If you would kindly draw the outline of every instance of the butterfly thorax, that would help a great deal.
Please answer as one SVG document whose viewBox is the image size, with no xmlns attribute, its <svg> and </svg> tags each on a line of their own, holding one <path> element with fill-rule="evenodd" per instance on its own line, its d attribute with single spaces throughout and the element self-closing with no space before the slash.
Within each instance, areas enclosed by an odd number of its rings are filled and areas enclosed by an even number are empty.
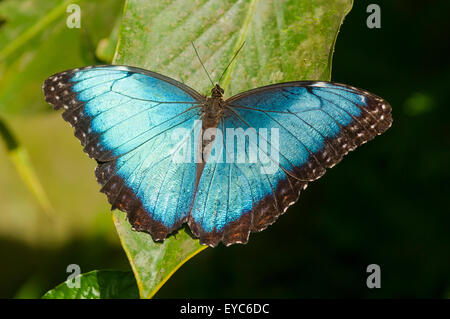
<svg viewBox="0 0 450 319">
<path fill-rule="evenodd" d="M 205 102 L 202 107 L 203 118 L 203 124 L 202 126 L 203 130 L 213 127 L 217 127 L 221 118 L 222 118 L 224 110 L 224 102 L 222 98 L 224 91 L 217 83 L 211 91 L 211 97 L 207 97 Z"/>
</svg>

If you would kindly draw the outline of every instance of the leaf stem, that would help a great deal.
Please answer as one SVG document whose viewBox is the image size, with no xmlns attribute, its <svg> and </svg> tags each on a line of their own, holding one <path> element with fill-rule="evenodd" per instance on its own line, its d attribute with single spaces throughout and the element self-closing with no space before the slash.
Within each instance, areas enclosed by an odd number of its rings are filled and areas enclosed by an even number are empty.
<svg viewBox="0 0 450 319">
<path fill-rule="evenodd" d="M 6 146 L 8 156 L 25 184 L 35 197 L 43 210 L 48 216 L 52 216 L 54 214 L 54 210 L 36 174 L 30 159 L 28 153 L 24 147 L 20 145 L 12 132 L 8 127 L 5 121 L 0 118 L 0 138 L 2 138 Z"/>
</svg>

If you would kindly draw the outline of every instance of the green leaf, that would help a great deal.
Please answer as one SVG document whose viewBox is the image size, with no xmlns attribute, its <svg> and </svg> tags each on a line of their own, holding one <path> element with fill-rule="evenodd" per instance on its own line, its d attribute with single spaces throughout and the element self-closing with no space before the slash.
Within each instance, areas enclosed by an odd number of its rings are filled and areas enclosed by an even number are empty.
<svg viewBox="0 0 450 319">
<path fill-rule="evenodd" d="M 239 47 L 245 42 L 243 49 L 222 80 L 222 85 L 227 96 L 233 95 L 241 91 L 276 82 L 298 80 L 329 80 L 331 75 L 331 60 L 335 41 L 340 25 L 352 6 L 352 0 L 314 0 L 258 1 L 210 0 L 174 2 L 165 1 L 128 0 L 126 4 L 119 40 L 119 47 L 115 60 L 116 64 L 129 64 L 155 71 L 179 80 L 205 94 L 209 93 L 211 85 L 200 64 L 191 45 L 194 42 L 206 67 L 214 80 L 218 80 L 221 73 Z"/>
<path fill-rule="evenodd" d="M 108 38 L 104 38 L 100 40 L 96 49 L 96 55 L 98 59 L 106 64 L 111 64 L 114 58 L 118 42 L 119 30 L 121 23 L 121 16 L 117 16 L 115 24 Z"/>
<path fill-rule="evenodd" d="M 96 49 L 96 55 L 98 59 L 106 64 L 110 64 L 112 63 L 117 45 L 119 29 L 120 25 L 120 19 L 117 19 L 116 23 L 109 37 L 110 38 L 105 38 L 100 40 Z"/>
<path fill-rule="evenodd" d="M 165 1 L 127 0 L 125 6 L 114 63 L 142 67 L 174 78 L 205 94 L 210 92 L 211 86 L 191 45 L 194 42 L 207 69 L 214 80 L 218 81 L 221 74 L 239 47 L 245 42 L 243 49 L 222 78 L 221 83 L 227 96 L 256 87 L 278 82 L 307 79 L 312 80 L 329 80 L 331 76 L 331 61 L 335 42 L 340 25 L 352 6 L 352 0 L 260 0 L 236 1 L 232 0 Z M 154 243 L 148 234 L 133 232 L 123 213 L 115 211 L 114 216 L 116 227 L 136 277 L 141 297 L 151 298 L 170 276 L 186 261 L 204 248 L 183 230 L 165 240 L 163 244 Z"/>
<path fill-rule="evenodd" d="M 41 87 L 43 82 L 48 76 L 66 69 L 97 63 L 95 51 L 100 40 L 109 36 L 122 6 L 122 2 L 115 0 L 99 0 L 95 1 L 81 0 L 48 0 L 44 1 L 36 0 L 5 0 L 0 2 L 0 18 L 3 22 L 0 27 L 0 114 L 29 114 L 36 111 L 49 110 L 49 106 L 43 99 Z M 76 4 L 80 6 L 81 14 L 81 27 L 71 29 L 65 24 L 70 14 L 66 11 L 69 4 Z"/>
<path fill-rule="evenodd" d="M 139 297 L 135 279 L 131 271 L 101 270 L 96 270 L 80 275 L 75 279 L 79 279 L 79 288 L 71 287 L 75 280 L 68 280 L 55 288 L 47 292 L 42 298 L 45 299 L 101 299 L 124 298 L 130 299 Z"/>
<path fill-rule="evenodd" d="M 133 231 L 130 224 L 126 219 L 126 214 L 119 211 L 114 211 L 113 215 L 113 219 L 123 247 L 129 260 L 135 276 L 141 298 L 151 298 L 173 274 L 177 270 L 188 260 L 207 247 L 199 244 L 197 240 L 193 240 L 191 236 L 183 229 L 168 238 L 162 243 L 155 243 L 147 233 Z"/>
</svg>

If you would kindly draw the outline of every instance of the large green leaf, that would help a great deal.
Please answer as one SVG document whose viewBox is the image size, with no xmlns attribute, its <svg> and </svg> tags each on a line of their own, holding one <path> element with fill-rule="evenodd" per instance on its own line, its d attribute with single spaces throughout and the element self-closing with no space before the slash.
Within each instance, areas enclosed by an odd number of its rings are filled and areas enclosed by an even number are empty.
<svg viewBox="0 0 450 319">
<path fill-rule="evenodd" d="M 336 36 L 344 18 L 351 8 L 352 0 L 244 0 L 240 1 L 230 0 L 166 1 L 128 0 L 125 6 L 114 63 L 142 67 L 177 79 L 205 94 L 211 89 L 211 85 L 200 64 L 191 45 L 194 42 L 206 67 L 216 82 L 234 54 L 245 40 L 245 46 L 222 79 L 221 84 L 227 96 L 255 87 L 278 82 L 307 79 L 314 80 L 329 80 L 331 76 L 331 62 Z M 187 260 L 203 248 L 183 230 L 170 237 L 162 244 L 153 242 L 148 234 L 133 232 L 123 213 L 115 211 L 114 216 L 116 227 L 137 279 L 141 297 L 151 298 L 167 279 Z"/>
<path fill-rule="evenodd" d="M 115 211 L 113 217 L 115 225 L 123 247 L 127 255 L 135 275 L 141 298 L 151 298 L 159 289 L 172 275 L 172 274 L 188 260 L 207 247 L 199 244 L 197 240 L 193 240 L 187 232 L 183 228 L 176 234 L 171 236 L 162 243 L 157 243 L 153 242 L 149 235 L 145 233 L 133 231 L 130 225 L 126 219 L 125 213 Z"/>
<path fill-rule="evenodd" d="M 95 1 L 81 0 L 5 0 L 0 2 L 0 18 L 2 22 L 0 28 L 0 114 L 29 114 L 41 110 L 50 109 L 49 105 L 43 101 L 41 88 L 43 81 L 49 76 L 62 70 L 86 65 L 98 63 L 95 53 L 100 40 L 109 36 L 119 15 L 122 5 L 122 1 L 112 0 L 99 0 Z M 76 4 L 80 6 L 81 14 L 81 28 L 71 28 L 67 26 L 66 22 L 70 14 L 66 11 L 69 4 Z"/>
<path fill-rule="evenodd" d="M 79 275 L 79 287 L 72 287 L 73 281 L 69 280 L 61 284 L 55 288 L 47 292 L 42 298 L 47 299 L 97 299 L 128 298 L 138 298 L 139 296 L 135 280 L 132 272 L 128 272 L 112 270 L 98 270 Z"/>
<path fill-rule="evenodd" d="M 352 5 L 352 0 L 268 0 L 260 1 L 256 0 L 238 1 L 232 0 L 156 1 L 131 0 L 126 2 L 126 7 L 119 39 L 119 48 L 115 61 L 118 64 L 124 63 L 142 67 L 167 75 L 182 81 L 203 93 L 208 93 L 212 86 L 203 71 L 192 47 L 191 42 L 195 43 L 206 67 L 216 81 L 235 52 L 245 40 L 244 48 L 223 79 L 222 84 L 226 95 L 233 95 L 241 91 L 268 84 L 284 81 L 310 79 L 331 79 L 331 61 L 335 39 L 344 17 L 349 11 Z"/>
</svg>

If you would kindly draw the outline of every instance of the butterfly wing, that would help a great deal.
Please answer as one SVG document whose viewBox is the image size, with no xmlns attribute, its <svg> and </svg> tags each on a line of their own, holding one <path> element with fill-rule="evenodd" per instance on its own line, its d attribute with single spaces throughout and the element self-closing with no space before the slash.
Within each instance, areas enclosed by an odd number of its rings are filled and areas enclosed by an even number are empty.
<svg viewBox="0 0 450 319">
<path fill-rule="evenodd" d="M 297 201 L 301 190 L 306 188 L 308 183 L 322 176 L 327 168 L 332 167 L 342 159 L 343 155 L 387 130 L 391 124 L 390 106 L 386 101 L 368 92 L 345 85 L 328 82 L 291 82 L 267 86 L 242 93 L 226 101 L 227 111 L 219 127 L 223 133 L 230 129 L 241 128 L 247 130 L 245 155 L 248 163 L 239 162 L 235 156 L 233 162 L 227 163 L 226 156 L 238 153 L 238 143 L 226 144 L 231 140 L 227 134 L 223 134 L 221 142 L 217 134 L 211 154 L 217 154 L 222 148 L 224 155 L 221 163 L 215 156 L 208 159 L 201 176 L 198 188 L 204 191 L 197 193 L 189 222 L 192 230 L 200 237 L 201 242 L 214 246 L 221 241 L 226 245 L 247 242 L 250 232 L 261 231 L 271 224 L 291 205 Z M 257 150 L 258 160 L 251 163 L 249 159 Z"/>
<path fill-rule="evenodd" d="M 196 165 L 193 160 L 182 163 L 173 163 L 171 154 L 179 149 L 179 141 L 173 138 L 172 134 L 176 128 L 194 129 L 195 120 L 199 119 L 200 106 L 204 98 L 188 87 L 174 80 L 152 72 L 132 67 L 110 65 L 90 67 L 71 70 L 54 75 L 46 80 L 43 87 L 46 99 L 56 109 L 64 109 L 63 118 L 75 128 L 75 135 L 81 142 L 89 156 L 97 160 L 96 177 L 113 208 L 120 208 L 128 213 L 128 218 L 135 229 L 150 233 L 155 240 L 162 240 L 186 220 L 192 203 L 196 174 Z"/>
</svg>

